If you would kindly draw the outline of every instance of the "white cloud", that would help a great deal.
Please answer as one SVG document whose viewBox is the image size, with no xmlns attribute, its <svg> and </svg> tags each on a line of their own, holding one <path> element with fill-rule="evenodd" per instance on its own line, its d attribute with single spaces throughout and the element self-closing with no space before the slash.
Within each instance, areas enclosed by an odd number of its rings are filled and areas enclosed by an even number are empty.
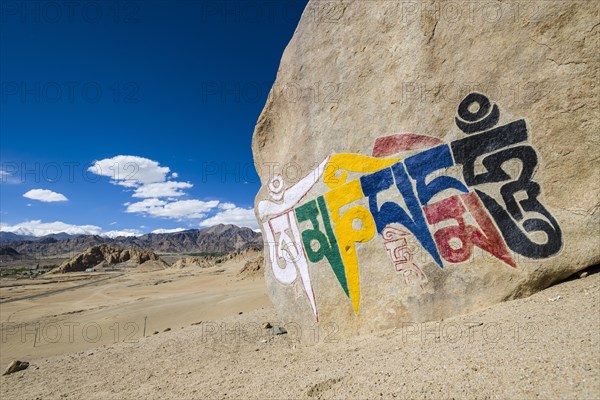
<svg viewBox="0 0 600 400">
<path fill-rule="evenodd" d="M 48 222 L 43 222 L 40 220 L 32 220 L 13 225 L 0 224 L 0 231 L 10 232 L 21 235 L 34 236 L 38 237 L 58 233 L 66 233 L 72 235 L 98 235 L 106 237 L 113 238 L 120 236 L 139 236 L 143 234 L 135 229 L 113 230 L 105 232 L 99 227 L 94 225 L 76 225 L 65 223 L 60 221 Z"/>
<path fill-rule="evenodd" d="M 114 157 L 96 161 L 88 169 L 88 171 L 98 175 L 110 177 L 112 183 L 121 185 L 127 187 L 136 187 L 144 184 L 162 182 L 166 181 L 166 176 L 171 170 L 167 167 L 161 167 L 157 161 L 151 160 L 143 157 L 124 155 L 119 155 Z"/>
<path fill-rule="evenodd" d="M 151 183 L 138 187 L 132 197 L 143 198 L 177 197 L 182 196 L 186 194 L 180 190 L 191 188 L 193 185 L 189 183 L 185 182 L 166 181 L 166 182 Z"/>
<path fill-rule="evenodd" d="M 258 225 L 253 208 L 247 209 L 237 207 L 225 209 L 212 217 L 200 222 L 200 226 L 204 227 L 208 227 L 220 224 L 233 224 L 242 227 L 247 227 L 255 230 L 258 229 Z"/>
<path fill-rule="evenodd" d="M 41 220 L 32 220 L 13 225 L 4 224 L 0 225 L 0 230 L 22 235 L 41 236 L 57 233 L 65 233 L 73 235 L 91 234 L 96 235 L 101 234 L 101 228 L 93 225 L 75 225 L 69 224 L 59 221 L 43 223 Z"/>
<path fill-rule="evenodd" d="M 23 183 L 19 177 L 14 175 L 13 172 L 16 172 L 14 171 L 10 172 L 3 169 L 0 169 L 0 183 L 5 184 L 18 184 Z"/>
<path fill-rule="evenodd" d="M 25 193 L 23 197 L 44 202 L 54 202 L 69 201 L 64 195 L 50 190 L 42 189 L 32 189 Z"/>
<path fill-rule="evenodd" d="M 172 229 L 157 229 L 152 231 L 151 233 L 155 234 L 174 233 L 185 231 L 188 229 L 184 228 L 174 228 Z"/>
<path fill-rule="evenodd" d="M 132 229 L 127 229 L 123 230 L 114 230 L 105 232 L 100 235 L 103 236 L 111 238 L 115 238 L 121 236 L 128 237 L 139 236 L 143 235 L 138 230 Z"/>
<path fill-rule="evenodd" d="M 215 200 L 206 202 L 198 200 L 184 200 L 168 202 L 154 198 L 150 198 L 136 203 L 129 204 L 125 212 L 132 213 L 138 213 L 158 217 L 177 219 L 197 219 L 204 218 L 206 213 L 218 206 L 219 202 Z"/>
<path fill-rule="evenodd" d="M 167 176 L 171 170 L 167 167 L 161 167 L 158 161 L 136 156 L 117 156 L 94 162 L 87 170 L 98 175 L 111 177 L 111 183 L 129 188 L 135 189 L 131 197 L 153 200 L 157 200 L 161 198 L 167 198 L 169 203 L 144 202 L 134 203 L 125 203 L 126 206 L 131 206 L 131 212 L 144 212 L 143 208 L 148 206 L 155 207 L 165 206 L 172 202 L 177 204 L 176 198 L 186 195 L 185 190 L 195 186 L 190 183 L 167 180 Z M 178 178 L 178 174 L 174 172 L 169 177 Z M 171 206 L 177 208 L 185 205 L 185 203 Z M 146 214 L 154 215 L 152 211 Z"/>
<path fill-rule="evenodd" d="M 161 207 L 168 203 L 164 201 L 159 199 L 146 199 L 139 202 L 133 203 L 127 202 L 122 204 L 127 206 L 126 212 L 131 213 L 149 213 L 148 210 L 155 208 Z"/>
<path fill-rule="evenodd" d="M 114 157 L 96 161 L 88 170 L 93 173 L 111 178 L 111 183 L 133 189 L 132 197 L 141 200 L 136 202 L 129 202 L 123 203 L 126 212 L 138 214 L 145 216 L 183 220 L 196 220 L 206 218 L 212 214 L 217 213 L 202 222 L 200 226 L 210 226 L 221 223 L 228 223 L 257 229 L 258 225 L 252 209 L 239 208 L 235 204 L 228 202 L 221 203 L 217 200 L 203 201 L 194 199 L 182 200 L 177 198 L 186 195 L 185 191 L 193 187 L 192 183 L 175 181 L 180 175 L 175 172 L 171 172 L 170 168 L 160 166 L 159 162 L 142 157 L 119 155 Z M 180 228 L 173 229 L 158 229 L 151 233 L 163 233 L 178 232 L 186 229 Z"/>
<path fill-rule="evenodd" d="M 118 224 L 116 223 L 118 222 L 114 221 L 108 224 L 111 226 Z"/>
</svg>

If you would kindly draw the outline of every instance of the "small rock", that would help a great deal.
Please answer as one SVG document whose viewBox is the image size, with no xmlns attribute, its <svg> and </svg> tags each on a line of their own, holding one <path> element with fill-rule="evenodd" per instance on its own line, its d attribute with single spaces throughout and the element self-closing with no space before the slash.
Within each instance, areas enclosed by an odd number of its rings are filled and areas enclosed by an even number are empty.
<svg viewBox="0 0 600 400">
<path fill-rule="evenodd" d="M 29 362 L 25 362 L 17 360 L 15 360 L 9 365 L 3 374 L 4 375 L 8 375 L 12 373 L 26 369 L 29 367 Z"/>
<path fill-rule="evenodd" d="M 201 321 L 197 322 L 195 322 L 191 324 L 192 326 L 197 325 L 199 325 L 203 322 Z"/>
<path fill-rule="evenodd" d="M 153 335 L 155 335 L 159 333 L 158 331 L 154 331 Z"/>
<path fill-rule="evenodd" d="M 162 331 L 165 332 L 171 331 L 171 328 L 167 328 Z"/>
<path fill-rule="evenodd" d="M 244 313 L 240 311 L 239 313 L 238 311 L 238 315 L 242 315 Z"/>
<path fill-rule="evenodd" d="M 279 326 L 274 326 L 269 329 L 269 332 L 274 335 L 280 335 L 288 333 L 286 332 L 288 331 L 284 328 Z"/>
<path fill-rule="evenodd" d="M 584 278 L 588 276 L 588 272 L 584 271 L 585 272 L 580 272 L 579 274 L 579 278 Z"/>
<path fill-rule="evenodd" d="M 560 297 L 562 296 L 558 295 L 557 296 L 549 298 L 548 301 L 553 302 L 558 300 L 562 298 Z"/>
<path fill-rule="evenodd" d="M 263 343 L 267 343 L 267 340 L 265 339 L 261 339 L 260 342 Z"/>
<path fill-rule="evenodd" d="M 264 328 L 262 329 L 268 329 L 272 327 L 272 326 L 269 322 L 265 322 L 262 327 Z"/>
</svg>

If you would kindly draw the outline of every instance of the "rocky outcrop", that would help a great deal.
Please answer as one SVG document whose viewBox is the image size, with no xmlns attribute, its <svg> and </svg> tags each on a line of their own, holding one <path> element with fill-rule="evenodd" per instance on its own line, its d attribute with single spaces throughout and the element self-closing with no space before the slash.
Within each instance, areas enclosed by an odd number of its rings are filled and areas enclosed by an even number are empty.
<svg viewBox="0 0 600 400">
<path fill-rule="evenodd" d="M 171 268 L 205 268 L 214 266 L 214 260 L 205 258 L 195 257 L 184 257 L 172 263 Z"/>
<path fill-rule="evenodd" d="M 260 256 L 252 260 L 247 261 L 237 274 L 243 279 L 248 278 L 252 278 L 264 275 L 263 269 L 264 265 L 264 257 Z"/>
<path fill-rule="evenodd" d="M 125 249 L 104 244 L 102 245 L 94 246 L 64 262 L 49 273 L 81 272 L 90 269 L 101 267 L 113 266 L 122 263 L 128 263 L 129 265 L 136 266 L 147 261 L 157 261 L 161 259 L 154 253 L 132 248 Z"/>
<path fill-rule="evenodd" d="M 283 55 L 276 82 L 256 126 L 253 139 L 253 154 L 262 184 L 254 205 L 265 239 L 265 275 L 271 297 L 281 317 L 310 327 L 316 322 L 335 323 L 340 332 L 362 332 L 407 322 L 442 319 L 451 315 L 470 312 L 507 299 L 526 296 L 600 261 L 599 235 L 600 195 L 600 126 L 597 110 L 599 96 L 598 21 L 600 2 L 546 1 L 542 4 L 509 0 L 500 2 L 438 2 L 348 1 L 326 2 L 311 1 Z M 293 101 L 282 95 L 286 88 L 294 89 Z"/>
<path fill-rule="evenodd" d="M 206 255 L 195 257 L 183 257 L 174 262 L 171 266 L 171 268 L 210 268 L 230 261 L 250 263 L 254 262 L 259 259 L 261 264 L 263 259 L 258 250 L 249 248 L 244 249 L 222 254 L 210 255 Z"/>
</svg>

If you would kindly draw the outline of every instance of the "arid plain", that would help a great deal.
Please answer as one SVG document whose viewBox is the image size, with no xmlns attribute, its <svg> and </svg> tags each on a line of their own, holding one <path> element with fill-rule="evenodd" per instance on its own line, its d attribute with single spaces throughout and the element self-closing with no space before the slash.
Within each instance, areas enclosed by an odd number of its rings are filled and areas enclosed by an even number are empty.
<svg viewBox="0 0 600 400">
<path fill-rule="evenodd" d="M 146 336 L 169 329 L 177 330 L 197 322 L 211 320 L 270 306 L 262 276 L 241 275 L 240 271 L 247 262 L 259 257 L 258 253 L 249 252 L 207 268 L 192 267 L 180 268 L 165 268 L 157 263 L 148 262 L 136 268 L 109 272 L 85 272 L 62 274 L 49 274 L 32 279 L 4 280 L 0 282 L 0 320 L 2 335 L 0 363 L 4 367 L 14 359 L 25 360 L 87 350 L 100 346 L 126 341 L 135 342 Z"/>
<path fill-rule="evenodd" d="M 399 328 L 343 339 L 331 325 L 302 331 L 293 321 L 279 321 L 268 299 L 261 271 L 239 274 L 249 256 L 206 268 L 160 268 L 149 265 L 123 273 L 73 273 L 36 279 L 23 286 L 2 282 L 0 311 L 2 315 L 2 366 L 15 359 L 31 362 L 29 368 L 0 378 L 1 398 L 50 399 L 87 397 L 101 399 L 146 398 L 186 399 L 211 398 L 547 398 L 554 397 L 596 399 L 600 391 L 600 275 L 592 269 L 586 278 L 573 278 L 527 298 L 507 302 L 470 314 L 425 324 L 407 324 Z M 287 334 L 277 335 L 264 328 L 266 322 L 287 327 Z M 7 301 L 63 289 L 67 290 L 11 302 Z"/>
</svg>

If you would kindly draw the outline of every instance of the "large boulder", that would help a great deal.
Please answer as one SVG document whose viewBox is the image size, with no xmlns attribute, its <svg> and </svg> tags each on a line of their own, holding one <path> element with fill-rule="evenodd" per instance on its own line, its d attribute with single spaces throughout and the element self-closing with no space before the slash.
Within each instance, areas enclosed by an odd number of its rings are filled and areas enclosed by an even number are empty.
<svg viewBox="0 0 600 400">
<path fill-rule="evenodd" d="M 335 323 L 340 332 L 359 332 L 470 312 L 506 300 L 529 295 L 599 261 L 599 156 L 598 18 L 600 2 L 592 1 L 412 2 L 354 1 L 310 2 L 283 56 L 275 84 L 257 124 L 253 139 L 253 154 L 262 184 L 254 206 L 265 239 L 265 275 L 271 298 L 282 318 L 309 327 L 317 323 Z"/>
</svg>

